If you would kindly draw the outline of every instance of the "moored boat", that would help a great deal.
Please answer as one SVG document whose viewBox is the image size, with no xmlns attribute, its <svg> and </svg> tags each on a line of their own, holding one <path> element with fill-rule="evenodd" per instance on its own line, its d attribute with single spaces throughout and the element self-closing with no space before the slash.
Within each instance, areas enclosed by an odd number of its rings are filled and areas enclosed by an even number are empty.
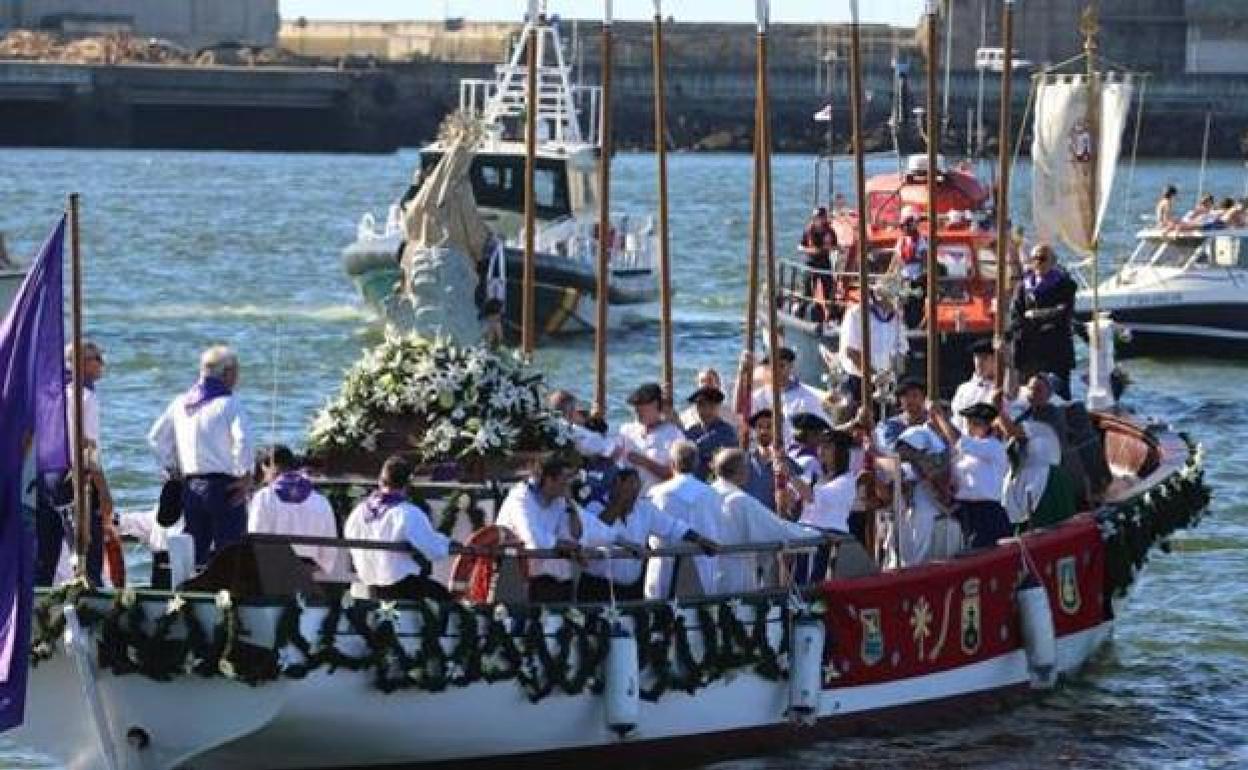
<svg viewBox="0 0 1248 770">
<path fill-rule="evenodd" d="M 1077 672 L 1112 631 L 1116 606 L 1153 544 L 1196 520 L 1209 499 L 1201 473 L 1202 451 L 1167 429 L 1098 413 L 1107 459 L 1117 478 L 1106 504 L 1059 525 L 946 561 L 864 576 L 832 578 L 802 592 L 761 592 L 637 604 L 523 605 L 494 602 L 438 604 L 156 592 L 82 592 L 71 586 L 38 597 L 27 720 L 13 737 L 57 758 L 68 768 L 322 768 L 603 758 L 615 764 L 654 750 L 718 755 L 865 730 L 885 715 L 939 716 L 955 704 L 995 704 L 1001 698 L 1044 689 Z M 621 637 L 636 641 L 622 653 L 613 647 Z M 1028 572 L 1045 590 L 1020 581 Z M 784 550 L 783 544 L 759 545 L 755 549 Z M 76 608 L 67 625 L 62 607 Z"/>
</svg>

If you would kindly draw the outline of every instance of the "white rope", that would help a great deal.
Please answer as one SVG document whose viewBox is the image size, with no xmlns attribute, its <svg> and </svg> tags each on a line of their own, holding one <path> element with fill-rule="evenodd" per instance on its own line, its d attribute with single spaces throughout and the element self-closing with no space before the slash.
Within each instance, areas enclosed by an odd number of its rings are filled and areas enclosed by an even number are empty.
<svg viewBox="0 0 1248 770">
<path fill-rule="evenodd" d="M 1123 208 L 1123 222 L 1127 221 L 1130 213 L 1130 205 L 1133 194 L 1133 190 L 1138 153 L 1138 149 L 1141 132 L 1145 92 L 1148 80 L 1140 77 L 1140 87 L 1138 95 L 1136 120 L 1130 167 L 1129 170 Z"/>
</svg>

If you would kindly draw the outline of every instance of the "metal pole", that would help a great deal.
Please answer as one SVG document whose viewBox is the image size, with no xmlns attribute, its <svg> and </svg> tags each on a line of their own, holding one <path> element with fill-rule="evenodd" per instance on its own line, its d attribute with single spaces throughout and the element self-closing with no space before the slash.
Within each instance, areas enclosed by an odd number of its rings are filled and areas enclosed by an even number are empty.
<svg viewBox="0 0 1248 770">
<path fill-rule="evenodd" d="M 863 101 L 861 39 L 857 0 L 851 0 L 852 23 L 851 28 L 851 111 L 851 134 L 854 162 L 855 184 L 858 206 L 856 239 L 862 347 L 861 351 L 862 367 L 860 403 L 866 408 L 865 413 L 868 423 L 873 422 L 873 414 L 870 407 L 874 400 L 873 396 L 870 315 L 869 259 L 867 231 L 868 205 L 866 193 L 865 154 L 863 143 Z"/>
<path fill-rule="evenodd" d="M 74 499 L 75 551 L 76 556 L 75 573 L 80 579 L 86 574 L 87 554 L 91 543 L 90 508 L 87 497 L 83 400 L 84 378 L 83 368 L 82 309 L 82 278 L 80 244 L 80 198 L 78 193 L 72 193 L 69 197 L 69 211 L 71 262 L 72 384 L 73 419 L 72 476 Z"/>
<path fill-rule="evenodd" d="M 601 131 L 598 184 L 599 192 L 598 272 L 596 288 L 595 369 L 596 375 L 594 400 L 596 414 L 603 415 L 606 411 L 606 384 L 607 368 L 606 345 L 608 318 L 610 259 L 612 246 L 610 214 L 610 168 L 612 156 L 611 87 L 612 65 L 612 0 L 606 0 L 601 42 L 602 89 L 600 127 Z"/>
<path fill-rule="evenodd" d="M 661 0 L 654 0 L 655 12 L 653 30 L 654 110 L 656 155 L 658 164 L 659 208 L 660 323 L 661 327 L 662 383 L 666 399 L 674 399 L 670 274 L 666 140 L 666 117 L 664 63 Z"/>
<path fill-rule="evenodd" d="M 764 130 L 762 114 L 762 72 L 761 65 L 764 59 L 765 36 L 760 29 L 756 37 L 756 106 L 754 118 L 753 169 L 748 255 L 748 288 L 745 324 L 745 348 L 749 355 L 750 364 L 742 374 L 743 381 L 741 387 L 748 411 L 752 396 L 754 367 L 753 362 L 757 332 L 759 277 L 759 243 L 761 218 L 760 214 L 762 177 L 762 134 Z M 748 419 L 751 415 L 747 414 L 742 424 L 740 439 L 742 450 L 748 450 L 750 428 Z"/>
<path fill-rule="evenodd" d="M 525 138 L 526 154 L 524 185 L 525 194 L 524 205 L 524 250 L 522 296 L 522 352 L 526 357 L 531 356 L 535 348 L 535 240 L 536 218 L 535 183 L 537 116 L 539 104 L 537 92 L 537 71 L 539 64 L 537 54 L 539 20 L 536 0 L 529 0 L 529 32 L 527 46 L 526 100 L 525 110 L 526 120 Z"/>
<path fill-rule="evenodd" d="M 1204 185 L 1205 181 L 1208 156 L 1208 152 L 1211 130 L 1212 110 L 1210 106 L 1207 106 L 1206 110 L 1202 146 L 1201 162 L 1198 183 L 1198 187 L 1197 204 L 1205 191 Z"/>
<path fill-rule="evenodd" d="M 1011 125 L 1013 50 L 1013 22 L 1014 0 L 1004 0 L 1002 21 L 1003 35 L 1003 71 L 999 111 L 999 188 L 996 202 L 997 216 L 997 264 L 994 336 L 996 344 L 995 369 L 995 384 L 998 389 L 1004 387 L 1006 366 L 1003 342 L 1005 335 L 1005 318 L 1007 310 L 1007 295 L 1010 287 L 1009 262 L 1010 229 L 1009 216 Z"/>
<path fill-rule="evenodd" d="M 775 247 L 771 169 L 771 152 L 769 90 L 767 66 L 767 32 L 769 21 L 769 0 L 759 0 L 757 6 L 759 43 L 758 48 L 760 135 L 762 212 L 766 260 L 769 350 L 770 356 L 773 423 L 773 457 L 784 457 L 784 419 L 782 395 L 785 384 L 780 378 L 781 359 L 779 354 L 780 344 L 778 309 L 777 265 Z M 776 512 L 782 512 L 783 481 L 781 473 L 773 467 Z"/>
<path fill-rule="evenodd" d="M 940 120 L 937 81 L 939 42 L 938 8 L 936 0 L 927 0 L 928 61 L 927 74 L 927 141 L 928 175 L 927 180 L 929 237 L 926 269 L 927 341 L 927 392 L 930 399 L 939 399 L 939 346 L 938 295 L 939 285 L 937 271 L 938 236 L 937 185 L 938 153 L 940 142 Z"/>
</svg>

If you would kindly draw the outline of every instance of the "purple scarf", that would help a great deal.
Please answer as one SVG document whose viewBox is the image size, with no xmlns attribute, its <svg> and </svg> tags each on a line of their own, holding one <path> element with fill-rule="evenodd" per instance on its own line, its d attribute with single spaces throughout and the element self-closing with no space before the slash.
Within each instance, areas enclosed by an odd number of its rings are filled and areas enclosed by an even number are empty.
<svg viewBox="0 0 1248 770">
<path fill-rule="evenodd" d="M 202 407 L 214 399 L 231 395 L 231 391 L 221 379 L 207 376 L 200 379 L 187 393 L 184 399 L 184 407 L 188 415 L 192 415 Z"/>
<path fill-rule="evenodd" d="M 1061 272 L 1055 267 L 1047 271 L 1043 276 L 1039 276 L 1035 270 L 1028 270 L 1023 278 L 1025 291 L 1033 300 L 1038 296 L 1046 293 L 1055 287 L 1061 280 Z"/>
<path fill-rule="evenodd" d="M 380 490 L 373 493 L 365 502 L 366 509 L 363 520 L 370 523 L 377 520 L 388 510 L 394 506 L 406 500 L 405 494 L 398 492 L 382 492 Z"/>
<path fill-rule="evenodd" d="M 309 498 L 313 490 L 313 486 L 309 478 L 296 471 L 281 473 L 274 481 L 273 486 L 274 492 L 279 500 L 287 503 L 298 504 L 303 502 Z"/>
</svg>

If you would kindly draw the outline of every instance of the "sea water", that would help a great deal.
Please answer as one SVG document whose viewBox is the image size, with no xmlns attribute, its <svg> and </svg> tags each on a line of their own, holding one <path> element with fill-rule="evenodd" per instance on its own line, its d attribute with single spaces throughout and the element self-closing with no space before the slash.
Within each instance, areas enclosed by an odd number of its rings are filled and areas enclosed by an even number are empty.
<svg viewBox="0 0 1248 770">
<path fill-rule="evenodd" d="M 381 334 L 340 267 L 339 256 L 365 209 L 380 214 L 404 189 L 417 155 L 368 156 L 126 151 L 6 150 L 0 170 L 0 226 L 12 255 L 27 260 L 53 226 L 70 191 L 81 192 L 87 334 L 103 346 L 108 367 L 98 390 L 103 412 L 103 455 L 119 508 L 150 507 L 158 489 L 158 466 L 145 441 L 146 430 L 172 397 L 194 382 L 198 352 L 213 342 L 229 342 L 242 356 L 241 387 L 257 443 L 277 440 L 300 446 L 315 409 L 334 394 L 344 371 Z M 1117 623 L 1114 638 L 1077 683 L 1029 706 L 999 715 L 975 715 L 960 729 L 904 737 L 846 740 L 712 766 L 733 769 L 808 768 L 1227 768 L 1248 766 L 1248 641 L 1241 620 L 1248 615 L 1247 488 L 1242 482 L 1248 436 L 1247 370 L 1235 362 L 1195 359 L 1180 362 L 1132 361 L 1126 364 L 1134 382 L 1125 400 L 1141 413 L 1160 415 L 1204 442 L 1215 503 L 1202 528 L 1176 536 L 1171 554 L 1155 554 Z M 751 162 L 747 156 L 674 154 L 669 159 L 677 391 L 692 390 L 696 369 L 713 365 L 729 377 L 742 345 Z M 1106 265 L 1130 252 L 1134 232 L 1166 182 L 1179 186 L 1181 203 L 1189 206 L 1197 191 L 1196 163 L 1141 161 L 1129 188 L 1124 167 L 1109 212 L 1103 254 Z M 609 340 L 612 423 L 626 416 L 625 396 L 633 386 L 660 376 L 656 326 L 624 330 Z M 775 157 L 777 251 L 792 256 L 813 200 L 815 165 L 812 156 Z M 554 384 L 592 395 L 593 341 L 586 337 L 543 344 L 536 359 Z M 653 155 L 619 155 L 613 167 L 613 202 L 619 211 L 652 212 L 658 195 Z M 1237 163 L 1211 163 L 1204 188 L 1221 197 L 1244 189 L 1244 169 Z M 0 767 L 51 768 L 0 738 Z M 1024 163 L 1015 174 L 1015 220 L 1029 224 L 1028 172 Z M 852 198 L 850 162 L 836 165 L 835 186 Z M 893 157 L 872 157 L 869 174 L 895 169 Z"/>
</svg>

